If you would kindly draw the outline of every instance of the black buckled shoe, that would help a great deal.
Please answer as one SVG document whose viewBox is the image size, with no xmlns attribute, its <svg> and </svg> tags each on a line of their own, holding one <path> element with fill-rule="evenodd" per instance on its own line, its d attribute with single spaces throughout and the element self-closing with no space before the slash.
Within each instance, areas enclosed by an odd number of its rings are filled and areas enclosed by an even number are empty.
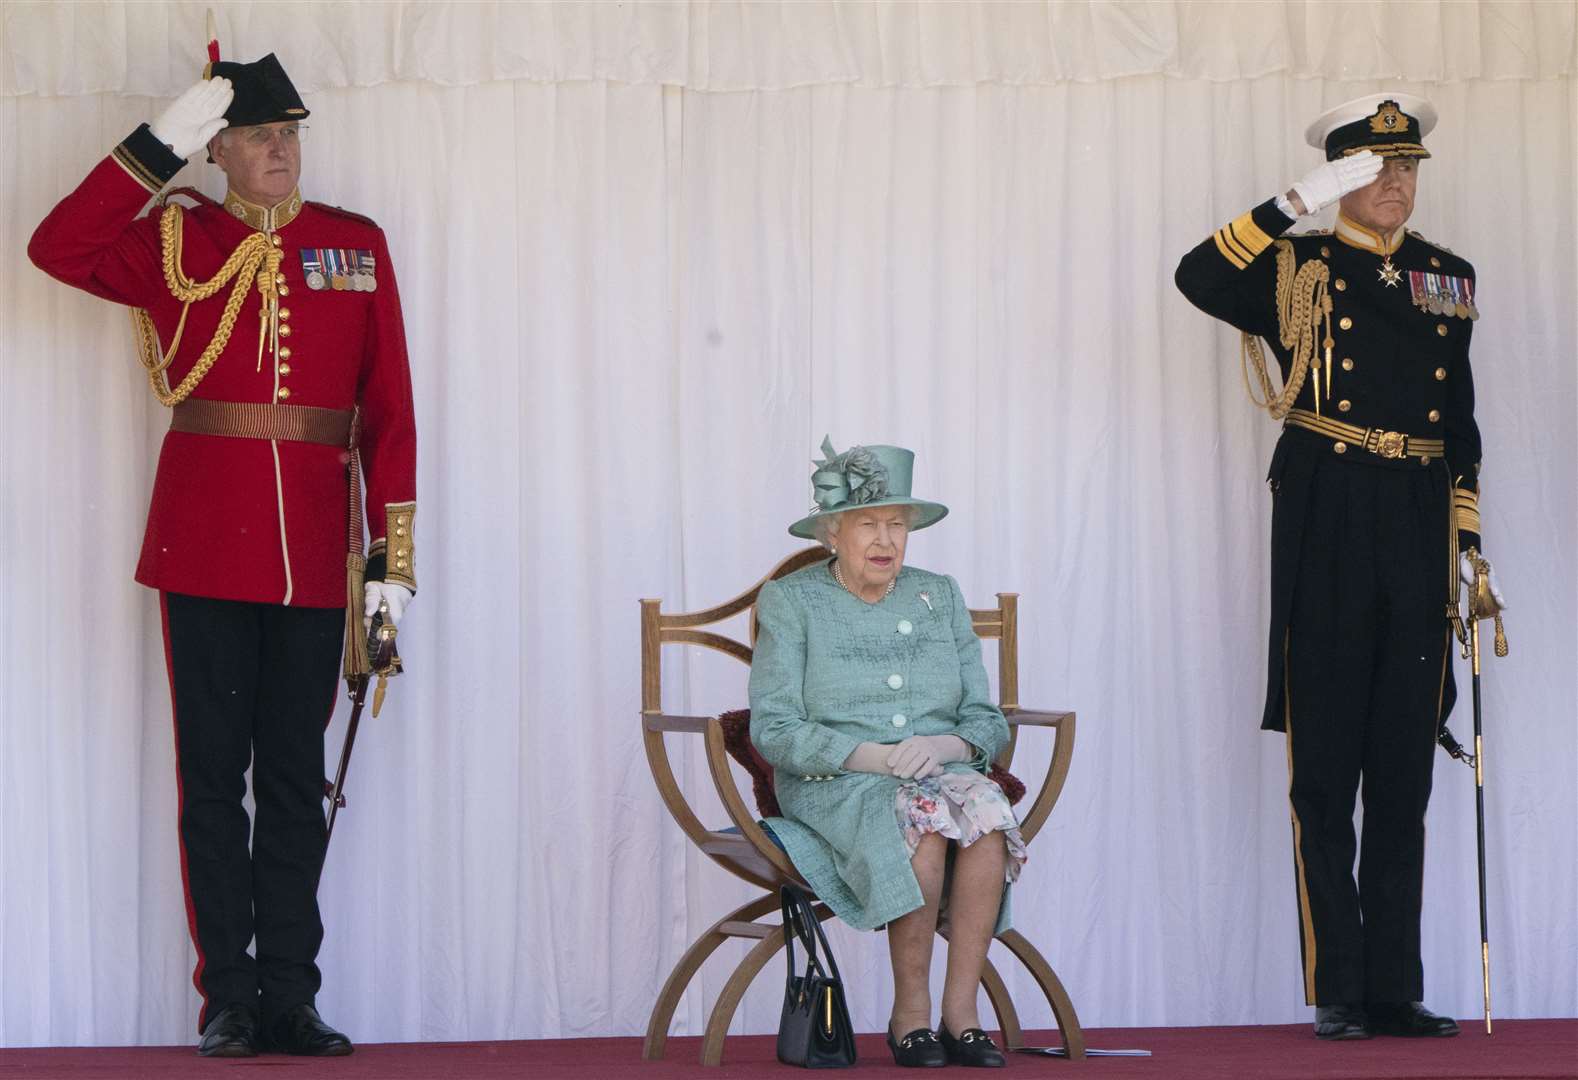
<svg viewBox="0 0 1578 1080">
<path fill-rule="evenodd" d="M 1377 1034 L 1406 1037 L 1451 1037 L 1459 1034 L 1459 1026 L 1453 1019 L 1435 1014 L 1417 1002 L 1372 1004 L 1367 1007 L 1372 1030 Z"/>
<path fill-rule="evenodd" d="M 1006 1066 L 1005 1057 L 988 1034 L 979 1027 L 966 1029 L 957 1037 L 952 1036 L 944 1024 L 939 1030 L 940 1039 L 949 1063 L 968 1067 L 999 1068 Z"/>
<path fill-rule="evenodd" d="M 904 1067 L 932 1068 L 946 1066 L 948 1059 L 936 1033 L 927 1028 L 920 1028 L 910 1032 L 896 1041 L 890 1029 L 887 1033 L 887 1043 L 897 1065 Z"/>
<path fill-rule="evenodd" d="M 256 1011 L 242 1005 L 230 1005 L 220 1011 L 205 1025 L 197 1051 L 200 1056 L 226 1058 L 253 1057 L 259 1054 L 258 1019 Z"/>
<path fill-rule="evenodd" d="M 267 1045 L 270 1050 L 301 1056 L 342 1056 L 351 1054 L 354 1048 L 348 1037 L 326 1024 L 311 1004 L 299 1004 L 288 1009 L 270 1024 L 267 1033 Z"/>
<path fill-rule="evenodd" d="M 1315 1035 L 1322 1040 L 1335 1041 L 1369 1039 L 1372 1033 L 1368 1025 L 1365 1009 L 1361 1006 L 1352 1004 L 1318 1005 L 1314 1027 Z"/>
</svg>

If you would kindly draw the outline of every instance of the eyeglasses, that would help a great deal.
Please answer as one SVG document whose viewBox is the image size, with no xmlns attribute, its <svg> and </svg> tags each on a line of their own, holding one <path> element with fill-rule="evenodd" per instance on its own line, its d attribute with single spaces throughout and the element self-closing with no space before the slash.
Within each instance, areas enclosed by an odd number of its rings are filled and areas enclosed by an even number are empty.
<svg viewBox="0 0 1578 1080">
<path fill-rule="evenodd" d="M 251 127 L 238 132 L 249 145 L 258 148 L 266 147 L 277 139 L 285 146 L 294 146 L 307 136 L 308 124 L 288 124 L 279 128 L 270 128 L 262 126 Z"/>
</svg>

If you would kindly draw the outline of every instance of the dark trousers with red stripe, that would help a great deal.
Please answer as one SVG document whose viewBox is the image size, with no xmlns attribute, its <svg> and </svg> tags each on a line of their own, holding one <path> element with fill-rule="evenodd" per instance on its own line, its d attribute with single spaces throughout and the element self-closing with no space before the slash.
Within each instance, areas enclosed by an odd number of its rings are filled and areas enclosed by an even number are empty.
<svg viewBox="0 0 1578 1080">
<path fill-rule="evenodd" d="M 290 1006 L 313 1002 L 321 980 L 315 961 L 323 933 L 316 892 L 326 846 L 323 733 L 335 701 L 344 629 L 344 610 L 285 607 L 164 593 L 162 597 L 167 658 L 171 678 L 180 798 L 180 840 L 189 924 L 198 955 L 194 982 L 203 998 L 199 1030 L 224 1007 L 237 1003 L 260 1010 L 265 1024 Z M 249 764 L 255 813 L 250 823 L 243 803 Z"/>
<path fill-rule="evenodd" d="M 1303 496 L 1308 500 L 1286 650 L 1289 770 L 1306 993 L 1311 1004 L 1388 1003 L 1421 999 L 1420 921 L 1426 809 L 1429 800 L 1449 646 L 1445 608 L 1450 560 L 1445 486 L 1437 468 L 1381 468 L 1334 458 L 1320 461 Z M 1356 795 L 1363 794 L 1362 841 L 1357 847 L 1353 822 Z"/>
</svg>

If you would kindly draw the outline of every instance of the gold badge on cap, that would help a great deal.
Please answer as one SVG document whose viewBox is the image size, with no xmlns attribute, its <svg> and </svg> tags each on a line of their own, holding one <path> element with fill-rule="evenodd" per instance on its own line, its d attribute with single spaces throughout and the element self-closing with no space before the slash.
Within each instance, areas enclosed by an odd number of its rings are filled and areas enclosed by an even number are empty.
<svg viewBox="0 0 1578 1080">
<path fill-rule="evenodd" d="M 1396 102 L 1384 101 L 1370 120 L 1370 131 L 1379 134 L 1392 134 L 1406 132 L 1409 127 L 1408 117 L 1401 112 Z"/>
</svg>

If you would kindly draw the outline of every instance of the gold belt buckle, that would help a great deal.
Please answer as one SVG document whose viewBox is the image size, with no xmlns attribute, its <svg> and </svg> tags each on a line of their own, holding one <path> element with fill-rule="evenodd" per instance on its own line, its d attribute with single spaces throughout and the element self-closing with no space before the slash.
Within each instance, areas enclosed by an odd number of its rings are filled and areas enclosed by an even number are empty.
<svg viewBox="0 0 1578 1080">
<path fill-rule="evenodd" d="M 1383 458 L 1394 459 L 1402 458 L 1405 453 L 1406 435 L 1393 431 L 1387 431 L 1379 434 L 1375 449 L 1376 453 Z"/>
</svg>

